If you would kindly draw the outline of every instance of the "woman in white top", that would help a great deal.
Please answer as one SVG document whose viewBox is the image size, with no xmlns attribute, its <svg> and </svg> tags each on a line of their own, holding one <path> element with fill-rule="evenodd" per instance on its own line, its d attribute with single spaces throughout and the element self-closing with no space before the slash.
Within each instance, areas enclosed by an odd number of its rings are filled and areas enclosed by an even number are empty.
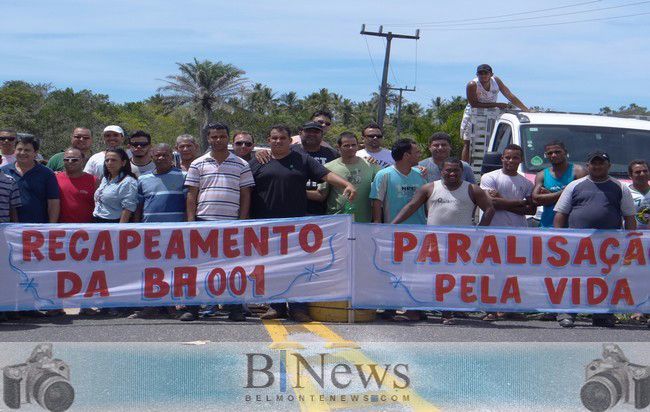
<svg viewBox="0 0 650 412">
<path fill-rule="evenodd" d="M 513 105 L 524 111 L 530 111 L 505 85 L 499 78 L 493 75 L 492 68 L 486 64 L 482 64 L 477 67 L 477 77 L 471 80 L 466 87 L 466 95 L 468 101 L 461 124 L 461 137 L 464 143 L 462 154 L 462 161 L 469 162 L 471 122 L 470 117 L 472 108 L 494 108 L 507 109 Z M 511 103 L 498 103 L 497 100 L 500 91 Z"/>
</svg>

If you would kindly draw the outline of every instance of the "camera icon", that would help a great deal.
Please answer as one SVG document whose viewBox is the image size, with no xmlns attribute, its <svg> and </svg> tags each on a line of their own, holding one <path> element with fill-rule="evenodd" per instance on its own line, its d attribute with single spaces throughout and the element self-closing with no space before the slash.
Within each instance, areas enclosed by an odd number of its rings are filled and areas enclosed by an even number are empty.
<svg viewBox="0 0 650 412">
<path fill-rule="evenodd" d="M 47 343 L 37 345 L 25 363 L 7 366 L 3 368 L 4 388 L 4 402 L 10 409 L 19 409 L 22 403 L 32 403 L 36 401 L 42 408 L 55 412 L 63 412 L 71 406 L 74 400 L 74 389 L 70 383 L 70 368 L 63 360 L 52 358 L 52 344 Z"/>
<path fill-rule="evenodd" d="M 605 411 L 613 407 L 623 398 L 623 402 L 632 405 L 637 409 L 642 409 L 650 406 L 650 367 L 630 363 L 617 344 L 603 344 L 603 350 L 602 359 L 595 359 L 586 366 L 586 381 L 582 387 L 580 394 L 582 403 L 589 411 L 596 412 Z"/>
</svg>

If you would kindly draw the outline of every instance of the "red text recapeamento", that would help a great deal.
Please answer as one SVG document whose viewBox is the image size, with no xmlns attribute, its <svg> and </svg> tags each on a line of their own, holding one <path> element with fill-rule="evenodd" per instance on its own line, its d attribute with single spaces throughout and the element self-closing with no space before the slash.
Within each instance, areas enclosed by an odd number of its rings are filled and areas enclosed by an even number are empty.
<svg viewBox="0 0 650 412">
<path fill-rule="evenodd" d="M 23 230 L 21 237 L 23 262 L 50 260 L 54 262 L 61 261 L 126 261 L 133 250 L 142 249 L 142 254 L 147 260 L 199 258 L 205 256 L 212 258 L 235 258 L 241 256 L 265 256 L 269 254 L 286 255 L 297 247 L 307 253 L 314 253 L 322 247 L 324 234 L 322 230 L 317 224 L 306 224 L 301 226 L 293 225 L 284 225 L 218 228 L 220 229 L 196 228 L 171 229 L 163 236 L 161 229 L 134 229 L 102 230 L 90 233 L 86 230 L 55 229 L 49 230 Z M 278 242 L 278 250 L 269 250 L 271 242 Z"/>
<path fill-rule="evenodd" d="M 482 232 L 477 236 L 471 237 L 463 233 L 429 233 L 423 236 L 416 236 L 413 232 L 397 231 L 393 235 L 393 262 L 400 263 L 404 261 L 405 256 L 414 257 L 417 263 L 441 263 L 454 264 L 459 262 L 478 264 L 538 265 L 545 264 L 558 268 L 570 265 L 589 265 L 600 267 L 602 274 L 608 274 L 616 264 L 647 266 L 646 250 L 642 240 L 642 232 L 628 232 L 621 236 L 594 237 L 588 236 L 580 238 L 575 247 L 567 246 L 571 243 L 567 236 L 555 234 L 529 236 L 505 235 L 497 235 Z"/>
</svg>

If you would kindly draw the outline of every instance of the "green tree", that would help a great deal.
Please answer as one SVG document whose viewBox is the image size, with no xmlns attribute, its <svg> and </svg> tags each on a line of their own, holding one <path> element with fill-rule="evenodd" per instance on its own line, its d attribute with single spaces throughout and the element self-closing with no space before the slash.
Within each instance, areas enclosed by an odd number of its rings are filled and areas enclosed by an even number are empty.
<svg viewBox="0 0 650 412">
<path fill-rule="evenodd" d="M 230 99 L 238 96 L 241 92 L 242 87 L 249 81 L 242 76 L 246 73 L 234 65 L 224 63 L 219 61 L 215 63 L 208 60 L 199 61 L 195 58 L 192 63 L 177 63 L 180 74 L 167 76 L 166 85 L 158 88 L 163 94 L 166 104 L 173 108 L 189 106 L 195 109 L 202 117 L 202 126 L 199 132 L 202 137 L 202 148 L 207 149 L 207 136 L 204 132 L 205 127 L 212 121 L 214 109 L 224 109 L 228 107 Z"/>
</svg>

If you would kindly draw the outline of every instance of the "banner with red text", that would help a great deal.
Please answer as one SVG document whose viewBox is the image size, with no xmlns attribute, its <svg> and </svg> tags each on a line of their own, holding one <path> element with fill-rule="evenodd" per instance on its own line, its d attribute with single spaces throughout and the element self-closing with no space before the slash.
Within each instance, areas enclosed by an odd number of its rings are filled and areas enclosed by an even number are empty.
<svg viewBox="0 0 650 412">
<path fill-rule="evenodd" d="M 466 311 L 503 311 L 582 312 L 593 313 L 616 312 L 635 312 L 650 313 L 650 235 L 649 231 L 546 230 L 523 228 L 432 227 L 428 226 L 354 224 L 355 248 L 355 274 L 352 285 L 352 304 L 358 308 L 387 308 L 438 309 Z"/>
<path fill-rule="evenodd" d="M 79 307 L 159 306 L 225 303 L 229 304 L 292 301 L 346 300 L 350 295 L 350 239 L 351 221 L 348 215 L 266 220 L 146 224 L 0 224 L 0 255 L 6 261 L 0 268 L 0 310 L 22 310 Z"/>
</svg>

